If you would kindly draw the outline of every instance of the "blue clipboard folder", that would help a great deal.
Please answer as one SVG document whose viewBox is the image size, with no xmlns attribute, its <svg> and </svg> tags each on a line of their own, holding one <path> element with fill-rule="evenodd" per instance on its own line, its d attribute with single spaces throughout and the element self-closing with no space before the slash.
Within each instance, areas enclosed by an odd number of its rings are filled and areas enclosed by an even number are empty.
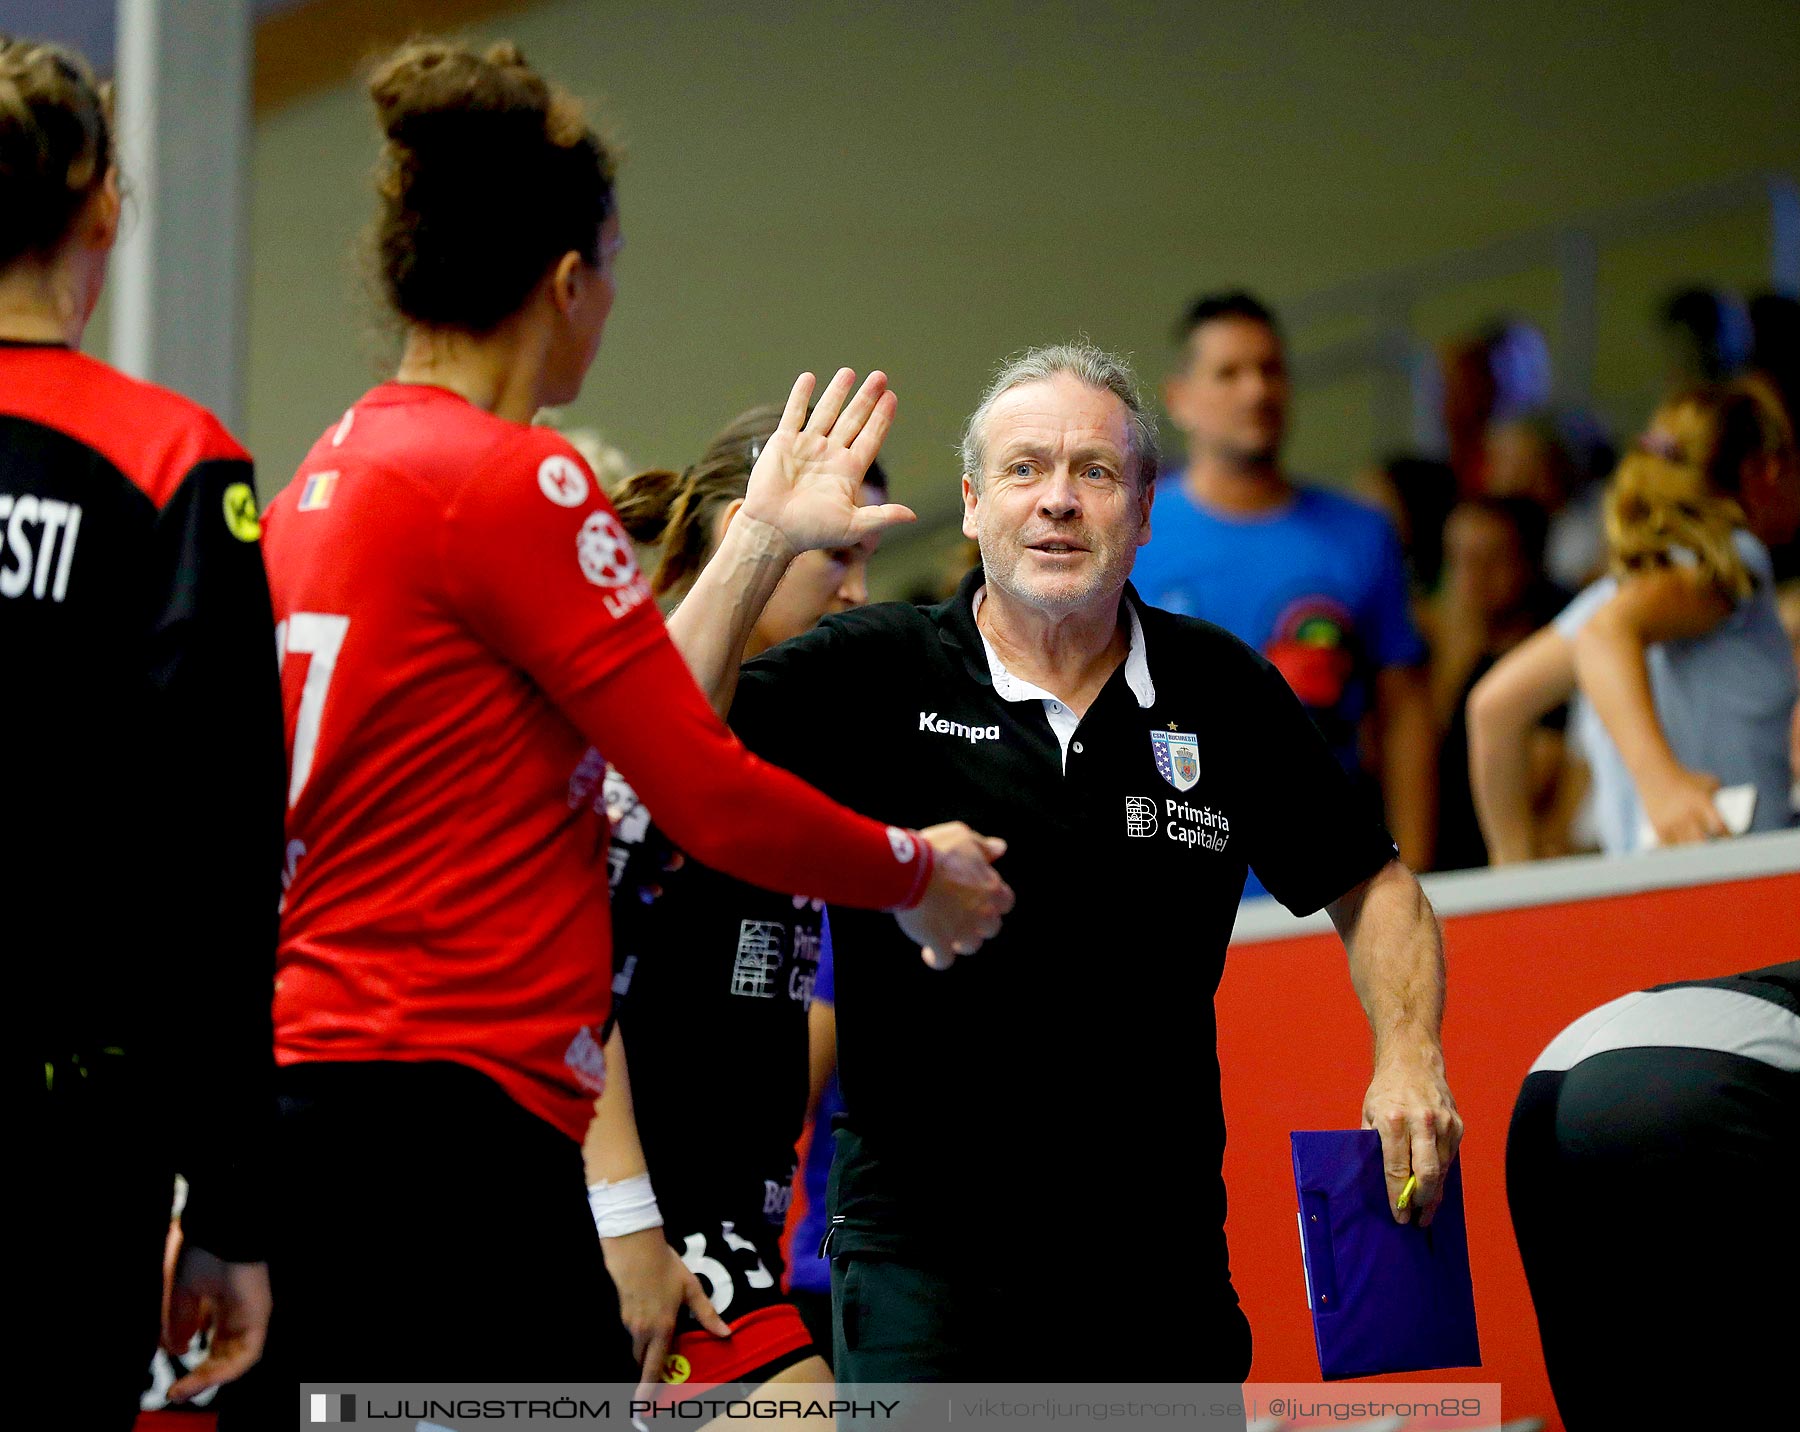
<svg viewBox="0 0 1800 1432">
<path fill-rule="evenodd" d="M 1479 1365 L 1480 1358 L 1465 1224 L 1460 1160 L 1451 1166 L 1442 1203 L 1429 1228 L 1396 1223 L 1389 1209 L 1379 1136 L 1374 1130 L 1293 1132 L 1291 1140 L 1307 1291 L 1322 1376 L 1324 1380 Z"/>
</svg>

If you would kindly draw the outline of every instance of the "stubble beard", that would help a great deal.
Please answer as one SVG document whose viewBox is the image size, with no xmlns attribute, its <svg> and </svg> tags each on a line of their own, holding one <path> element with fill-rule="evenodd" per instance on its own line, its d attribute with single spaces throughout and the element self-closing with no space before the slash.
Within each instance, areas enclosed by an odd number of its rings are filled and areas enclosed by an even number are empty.
<svg viewBox="0 0 1800 1432">
<path fill-rule="evenodd" d="M 1027 559 L 1024 548 L 1008 534 L 991 534 L 984 528 L 977 535 L 985 580 L 1003 591 L 1015 601 L 1055 615 L 1068 615 L 1082 610 L 1102 600 L 1115 598 L 1125 585 L 1134 564 L 1135 549 L 1123 546 L 1122 553 L 1090 548 L 1090 562 L 1078 583 L 1064 578 L 1048 589 L 1037 589 L 1019 574 Z"/>
</svg>

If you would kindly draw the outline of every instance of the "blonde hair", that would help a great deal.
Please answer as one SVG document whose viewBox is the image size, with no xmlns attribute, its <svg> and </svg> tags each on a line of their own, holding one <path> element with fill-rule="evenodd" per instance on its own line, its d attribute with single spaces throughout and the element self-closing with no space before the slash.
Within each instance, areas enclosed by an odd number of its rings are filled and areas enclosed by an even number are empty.
<svg viewBox="0 0 1800 1432">
<path fill-rule="evenodd" d="M 1660 405 L 1638 445 L 1619 463 L 1606 498 L 1605 518 L 1611 570 L 1616 576 L 1672 565 L 1677 548 L 1692 554 L 1698 574 L 1728 600 L 1742 601 L 1752 593 L 1753 580 L 1734 544 L 1733 531 L 1747 523 L 1740 496 L 1744 463 L 1761 456 L 1794 461 L 1794 434 L 1780 405 L 1762 383 L 1748 378 L 1729 385 L 1709 385 L 1686 390 Z"/>
<path fill-rule="evenodd" d="M 110 89 L 98 83 L 83 58 L 67 48 L 0 34 L 0 269 L 24 258 L 47 258 L 60 247 L 91 195 L 103 184 L 114 160 Z"/>
</svg>

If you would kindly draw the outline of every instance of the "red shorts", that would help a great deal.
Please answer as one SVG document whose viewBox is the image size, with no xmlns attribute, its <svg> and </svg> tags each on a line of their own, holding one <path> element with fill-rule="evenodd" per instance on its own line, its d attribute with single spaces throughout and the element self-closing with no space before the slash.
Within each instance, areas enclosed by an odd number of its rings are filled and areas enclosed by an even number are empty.
<svg viewBox="0 0 1800 1432">
<path fill-rule="evenodd" d="M 737 1319 L 727 1319 L 734 1335 L 726 1340 L 704 1331 L 689 1331 L 678 1334 L 674 1348 L 666 1360 L 659 1400 L 674 1404 L 726 1384 L 758 1385 L 773 1375 L 815 1353 L 813 1340 L 793 1305 L 782 1302 L 750 1311 Z"/>
</svg>

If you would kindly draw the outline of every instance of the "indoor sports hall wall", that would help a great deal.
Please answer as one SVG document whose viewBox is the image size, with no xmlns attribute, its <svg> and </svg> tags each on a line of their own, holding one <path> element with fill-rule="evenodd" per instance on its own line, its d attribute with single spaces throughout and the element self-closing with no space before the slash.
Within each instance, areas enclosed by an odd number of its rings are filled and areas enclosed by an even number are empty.
<svg viewBox="0 0 1800 1432">
<path fill-rule="evenodd" d="M 1528 1292 L 1505 1205 L 1503 1152 L 1512 1105 L 1528 1068 L 1550 1039 L 1574 1017 L 1621 994 L 1673 979 L 1713 977 L 1800 956 L 1800 833 L 1783 833 L 1623 860 L 1582 857 L 1499 871 L 1426 878 L 1426 886 L 1444 916 L 1450 977 L 1444 1034 L 1450 1084 L 1465 1118 L 1465 1199 L 1484 1365 L 1479 1373 L 1419 1374 L 1406 1380 L 1500 1381 L 1505 1420 L 1539 1415 L 1558 1428 Z M 1369 1029 L 1351 988 L 1341 947 L 1321 915 L 1305 925 L 1274 911 L 1241 918 L 1217 1002 L 1228 1139 L 1226 1164 L 1233 1277 L 1255 1333 L 1254 1381 L 1312 1381 L 1318 1374 L 1299 1251 L 1287 1133 L 1296 1129 L 1354 1127 L 1369 1074 Z M 1570 1208 L 1570 1219 L 1602 1218 L 1602 1210 Z"/>
<path fill-rule="evenodd" d="M 1200 286 L 1246 281 L 1280 300 L 1617 204 L 1760 168 L 1800 172 L 1800 127 L 1792 123 L 1800 34 L 1786 0 L 1650 1 L 1618 8 L 1529 0 L 1503 6 L 1062 0 L 743 5 L 727 0 L 564 0 L 487 6 L 456 0 L 476 34 L 507 35 L 576 92 L 601 100 L 630 151 L 620 190 L 627 244 L 608 342 L 572 420 L 600 428 L 639 462 L 683 465 L 732 411 L 780 395 L 803 366 L 880 363 L 892 372 L 903 406 L 889 449 L 898 495 L 932 517 L 955 504 L 955 432 L 996 358 L 1022 345 L 1083 330 L 1161 375 L 1173 313 Z M 396 0 L 319 0 L 259 32 L 249 424 L 265 497 L 283 485 L 310 441 L 369 381 L 375 345 L 347 253 L 368 212 L 375 134 L 360 87 L 319 60 L 322 46 L 362 46 L 440 9 Z M 1603 273 L 1604 381 L 1648 401 L 1661 367 L 1644 319 L 1657 284 L 1697 277 L 1756 283 L 1767 237 L 1760 219 L 1644 256 L 1645 283 L 1626 254 Z M 1357 393 L 1333 390 L 1301 403 L 1292 457 L 1298 470 L 1344 479 L 1370 454 Z M 1555 286 L 1547 277 L 1487 289 L 1419 317 L 1429 328 L 1516 305 L 1553 318 Z M 314 76 L 312 88 L 265 84 L 271 66 Z M 890 591 L 904 564 L 896 550 L 874 572 Z M 309 10 L 334 18 L 331 30 L 305 24 Z"/>
</svg>

